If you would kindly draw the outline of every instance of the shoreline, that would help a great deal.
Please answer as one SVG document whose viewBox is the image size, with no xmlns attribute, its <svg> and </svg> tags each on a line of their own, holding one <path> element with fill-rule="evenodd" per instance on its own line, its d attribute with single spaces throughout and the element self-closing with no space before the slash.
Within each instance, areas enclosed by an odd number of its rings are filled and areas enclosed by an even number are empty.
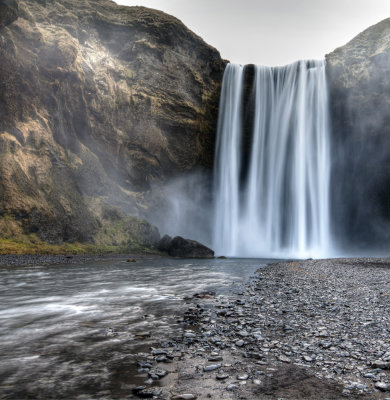
<svg viewBox="0 0 390 400">
<path fill-rule="evenodd" d="M 246 284 L 240 284 L 233 291 L 234 281 L 229 281 L 230 290 L 221 294 L 203 292 L 183 297 L 177 322 L 182 326 L 174 337 L 158 338 L 150 349 L 150 332 L 140 332 L 136 337 L 139 350 L 127 356 L 124 348 L 118 350 L 122 355 L 113 365 L 107 364 L 110 374 L 109 383 L 95 397 L 107 400 L 118 398 L 152 398 L 168 400 L 199 399 L 331 399 L 390 399 L 390 258 L 341 259 L 293 260 L 272 263 L 258 269 Z M 71 264 L 99 261 L 154 258 L 163 257 L 155 254 L 104 254 L 100 255 L 34 255 L 0 256 L 0 265 L 21 266 Z M 116 371 L 132 376 L 130 382 Z"/>
<path fill-rule="evenodd" d="M 144 376 L 146 384 L 134 389 L 134 399 L 153 393 L 159 398 L 180 399 L 319 399 L 357 398 L 362 399 L 390 399 L 390 259 L 368 258 L 293 261 L 271 264 L 258 270 L 255 277 L 243 289 L 242 293 L 212 297 L 192 298 L 184 317 L 183 335 L 138 358 L 140 377 Z M 168 370 L 166 377 L 153 376 L 157 369 L 162 376 Z M 163 364 L 168 360 L 172 360 L 172 364 Z"/>
<path fill-rule="evenodd" d="M 140 254 L 130 253 L 119 254 L 111 253 L 107 253 L 105 254 L 79 254 L 75 255 L 61 254 L 52 255 L 38 254 L 26 254 L 18 255 L 20 254 L 0 255 L 0 267 L 43 266 L 52 266 L 66 264 L 89 263 L 87 262 L 104 261 L 122 259 L 131 259 L 158 258 L 165 257 L 164 255 L 149 253 L 151 254 L 145 253 Z"/>
</svg>

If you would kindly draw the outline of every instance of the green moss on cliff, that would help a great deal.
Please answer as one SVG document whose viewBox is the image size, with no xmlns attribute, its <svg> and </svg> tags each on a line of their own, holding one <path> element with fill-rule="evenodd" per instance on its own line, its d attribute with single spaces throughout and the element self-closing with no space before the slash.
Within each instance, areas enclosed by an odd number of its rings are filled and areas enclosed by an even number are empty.
<svg viewBox="0 0 390 400">
<path fill-rule="evenodd" d="M 74 254 L 123 254 L 127 253 L 142 254 L 148 253 L 155 254 L 156 250 L 136 244 L 119 246 L 99 245 L 76 243 L 65 243 L 61 245 L 54 245 L 43 242 L 34 235 L 27 235 L 20 238 L 10 238 L 0 237 L 0 254 L 65 254 L 69 255 Z"/>
<path fill-rule="evenodd" d="M 44 241 L 35 233 L 27 233 L 23 226 L 23 219 L 17 220 L 13 215 L 5 215 L 0 218 L 0 254 L 83 254 L 118 253 L 155 253 L 154 245 L 159 240 L 159 234 L 157 229 L 145 221 L 139 220 L 135 218 L 127 216 L 117 208 L 103 204 L 103 215 L 100 216 L 99 223 L 100 227 L 90 241 L 85 243 L 75 242 L 66 242 L 58 244 L 54 244 Z"/>
</svg>

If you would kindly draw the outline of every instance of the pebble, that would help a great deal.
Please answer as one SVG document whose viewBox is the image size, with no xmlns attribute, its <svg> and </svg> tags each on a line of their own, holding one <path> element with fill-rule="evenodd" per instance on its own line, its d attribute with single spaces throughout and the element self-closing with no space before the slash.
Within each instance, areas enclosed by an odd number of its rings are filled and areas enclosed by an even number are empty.
<svg viewBox="0 0 390 400">
<path fill-rule="evenodd" d="M 159 355 L 161 356 L 157 356 L 155 360 L 160 363 L 160 362 L 165 363 L 171 362 L 170 358 L 169 360 L 165 355 Z"/>
<path fill-rule="evenodd" d="M 224 380 L 230 377 L 229 376 L 229 375 L 225 373 L 222 372 L 216 375 L 216 377 L 217 380 Z"/>
<path fill-rule="evenodd" d="M 234 384 L 229 384 L 226 388 L 227 391 L 233 391 L 238 388 L 238 385 Z"/>
<path fill-rule="evenodd" d="M 160 395 L 162 391 L 162 389 L 150 388 L 148 389 L 144 389 L 136 393 L 138 397 L 143 398 L 151 398 L 156 397 Z"/>
<path fill-rule="evenodd" d="M 146 361 L 138 360 L 140 361 L 137 361 L 138 366 L 145 369 L 150 369 L 152 368 L 152 364 L 150 362 Z"/>
<path fill-rule="evenodd" d="M 291 361 L 291 359 L 282 354 L 283 355 L 278 356 L 278 359 L 283 362 L 288 363 L 292 362 Z"/>
<path fill-rule="evenodd" d="M 239 375 L 238 374 L 237 379 L 242 381 L 246 380 L 250 379 L 249 378 L 248 374 L 242 374 L 244 375 Z"/>
<path fill-rule="evenodd" d="M 155 349 L 152 351 L 152 355 L 157 356 L 161 355 L 165 355 L 165 356 L 168 354 L 167 350 L 163 349 Z"/>
<path fill-rule="evenodd" d="M 390 388 L 389 384 L 388 384 L 384 382 L 376 382 L 375 387 L 381 391 L 389 391 Z"/>
<path fill-rule="evenodd" d="M 204 366 L 203 370 L 204 372 L 208 372 L 216 370 L 222 367 L 222 365 L 220 364 L 210 364 L 212 365 L 208 365 Z"/>
<path fill-rule="evenodd" d="M 197 396 L 196 395 L 187 393 L 188 394 L 181 394 L 175 395 L 171 397 L 171 400 L 193 400 L 197 398 Z"/>
<path fill-rule="evenodd" d="M 185 338 L 195 338 L 197 337 L 195 333 L 191 332 L 185 332 L 184 335 Z"/>
<path fill-rule="evenodd" d="M 160 369 L 158 369 L 152 368 L 154 369 L 150 369 L 148 373 L 149 373 L 149 376 L 153 379 L 159 379 L 167 375 L 168 373 L 168 371 Z"/>
<path fill-rule="evenodd" d="M 208 359 L 208 361 L 212 362 L 221 361 L 223 360 L 223 357 L 218 355 L 216 356 L 210 356 Z"/>
<path fill-rule="evenodd" d="M 146 332 L 147 331 L 143 332 L 139 332 L 135 333 L 136 338 L 141 339 L 142 339 L 146 338 L 151 337 L 151 332 Z"/>
<path fill-rule="evenodd" d="M 372 364 L 371 364 L 373 368 L 388 369 L 390 369 L 390 362 L 388 362 L 380 360 L 377 360 L 373 361 Z"/>
</svg>

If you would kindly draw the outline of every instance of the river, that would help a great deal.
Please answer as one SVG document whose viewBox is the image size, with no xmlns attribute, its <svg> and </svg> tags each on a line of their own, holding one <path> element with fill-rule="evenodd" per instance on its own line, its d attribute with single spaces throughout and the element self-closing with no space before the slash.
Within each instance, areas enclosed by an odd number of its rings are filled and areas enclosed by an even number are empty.
<svg viewBox="0 0 390 400">
<path fill-rule="evenodd" d="M 267 260 L 249 259 L 235 259 L 191 260 L 156 258 L 141 258 L 133 263 L 119 259 L 68 265 L 0 268 L 0 398 L 111 398 L 120 397 L 135 384 L 140 383 L 136 373 L 135 354 L 180 333 L 183 328 L 180 319 L 190 300 L 182 300 L 202 291 L 215 291 L 216 295 L 236 291 L 247 281 L 259 267 L 266 265 Z"/>
</svg>

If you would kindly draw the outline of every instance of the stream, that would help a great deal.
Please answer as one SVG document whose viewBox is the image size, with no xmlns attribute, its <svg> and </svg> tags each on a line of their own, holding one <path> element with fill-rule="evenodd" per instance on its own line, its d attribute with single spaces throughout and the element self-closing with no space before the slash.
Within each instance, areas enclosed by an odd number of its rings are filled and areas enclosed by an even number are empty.
<svg viewBox="0 0 390 400">
<path fill-rule="evenodd" d="M 135 354 L 180 333 L 183 328 L 180 322 L 187 302 L 182 300 L 202 291 L 215 291 L 216 295 L 240 290 L 258 268 L 267 264 L 268 260 L 250 259 L 231 259 L 193 260 L 154 258 L 139 258 L 134 264 L 122 259 L 109 260 L 70 265 L 0 268 L 0 399 L 17 398 L 113 398 L 123 395 L 126 388 L 139 383 L 136 378 Z"/>
</svg>

